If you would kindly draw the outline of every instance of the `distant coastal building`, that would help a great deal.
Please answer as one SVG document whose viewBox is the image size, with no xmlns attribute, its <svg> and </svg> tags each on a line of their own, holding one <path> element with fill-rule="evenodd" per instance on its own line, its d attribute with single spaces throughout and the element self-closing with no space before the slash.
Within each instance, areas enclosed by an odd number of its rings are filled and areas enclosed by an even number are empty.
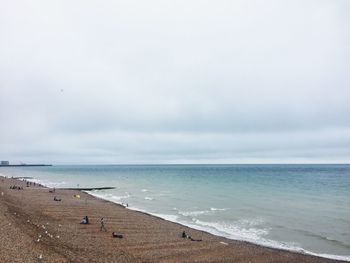
<svg viewBox="0 0 350 263">
<path fill-rule="evenodd" d="M 8 166 L 9 165 L 9 161 L 1 161 L 0 165 L 3 166 Z"/>
</svg>

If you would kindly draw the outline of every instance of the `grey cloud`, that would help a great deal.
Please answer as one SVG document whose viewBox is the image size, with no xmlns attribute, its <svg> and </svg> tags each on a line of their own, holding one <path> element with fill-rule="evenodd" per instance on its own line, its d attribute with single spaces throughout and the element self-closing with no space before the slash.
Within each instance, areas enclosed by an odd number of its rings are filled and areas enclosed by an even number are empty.
<svg viewBox="0 0 350 263">
<path fill-rule="evenodd" d="M 349 145 L 347 133 L 350 128 L 349 86 L 350 34 L 349 2 L 340 0 L 280 1 L 194 1 L 158 1 L 78 1 L 74 2 L 64 1 L 53 3 L 45 1 L 7 1 L 0 11 L 0 33 L 4 40 L 0 42 L 0 121 L 3 127 L 0 131 L 0 155 L 4 158 L 38 160 L 45 158 L 51 162 L 96 162 L 107 163 L 138 162 L 242 162 L 271 161 L 327 161 L 327 148 L 332 155 L 331 161 L 344 161 Z"/>
</svg>

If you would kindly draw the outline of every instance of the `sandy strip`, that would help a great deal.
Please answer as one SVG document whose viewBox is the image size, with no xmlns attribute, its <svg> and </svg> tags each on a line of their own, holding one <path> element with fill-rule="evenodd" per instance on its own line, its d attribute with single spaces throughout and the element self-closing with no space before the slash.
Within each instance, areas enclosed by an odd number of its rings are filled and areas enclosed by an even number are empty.
<svg viewBox="0 0 350 263">
<path fill-rule="evenodd" d="M 36 186 L 27 187 L 22 181 L 0 177 L 0 262 L 285 262 L 342 262 L 307 255 L 267 248 L 244 242 L 230 240 L 186 227 L 152 216 L 139 212 L 130 210 L 116 204 L 99 199 L 82 192 L 71 190 L 58 190 L 51 194 L 47 188 Z M 100 231 L 100 217 L 107 218 L 106 227 L 107 231 Z M 202 241 L 193 241 L 181 237 L 182 230 L 187 232 L 194 239 L 201 239 Z M 91 223 L 87 225 L 78 224 L 85 215 L 88 215 Z M 24 190 L 17 190 L 9 189 L 10 185 L 22 186 Z M 113 231 L 123 235 L 122 239 L 112 237 Z M 54 196 L 61 198 L 61 203 L 53 200 Z M 80 198 L 73 198 L 75 194 L 80 194 Z"/>
</svg>

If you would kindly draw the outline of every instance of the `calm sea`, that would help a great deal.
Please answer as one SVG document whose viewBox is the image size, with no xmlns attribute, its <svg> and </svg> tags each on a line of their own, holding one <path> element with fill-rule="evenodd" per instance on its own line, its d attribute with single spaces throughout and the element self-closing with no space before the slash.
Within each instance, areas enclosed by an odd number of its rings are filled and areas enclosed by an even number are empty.
<svg viewBox="0 0 350 263">
<path fill-rule="evenodd" d="M 243 240 L 266 246 L 280 248 L 350 261 L 350 165 L 95 165 L 85 165 L 83 166 L 69 166 L 0 168 L 0 173 L 7 176 L 29 176 L 45 185 L 53 187 L 89 187 L 116 186 L 115 190 L 95 191 L 90 194 L 118 203 L 128 204 L 129 208 L 142 211 L 201 230 L 233 239 Z"/>
</svg>

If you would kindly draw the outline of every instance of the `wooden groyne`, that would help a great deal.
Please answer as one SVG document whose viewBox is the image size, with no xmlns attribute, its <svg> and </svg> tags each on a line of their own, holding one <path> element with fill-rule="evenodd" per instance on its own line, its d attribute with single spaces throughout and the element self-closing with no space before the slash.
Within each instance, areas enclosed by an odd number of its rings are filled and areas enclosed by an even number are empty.
<svg viewBox="0 0 350 263">
<path fill-rule="evenodd" d="M 85 191 L 101 190 L 108 190 L 117 188 L 115 187 L 93 187 L 91 188 L 55 188 L 58 190 L 70 190 Z"/>
</svg>

